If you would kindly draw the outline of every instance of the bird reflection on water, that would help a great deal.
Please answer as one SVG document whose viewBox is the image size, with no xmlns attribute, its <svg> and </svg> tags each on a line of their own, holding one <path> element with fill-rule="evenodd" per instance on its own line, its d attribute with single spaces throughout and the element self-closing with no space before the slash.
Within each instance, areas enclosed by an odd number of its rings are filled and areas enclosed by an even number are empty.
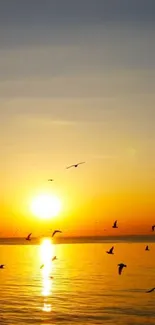
<svg viewBox="0 0 155 325">
<path fill-rule="evenodd" d="M 52 293 L 52 287 L 53 281 L 50 277 L 53 266 L 53 263 L 51 263 L 51 259 L 54 253 L 54 246 L 51 241 L 50 238 L 44 238 L 42 242 L 40 248 L 40 253 L 41 263 L 44 264 L 44 268 L 41 270 L 42 276 L 42 295 L 44 298 L 44 300 L 42 310 L 46 312 L 50 312 L 52 309 L 52 307 L 49 301 L 50 301 L 49 297 Z"/>
</svg>

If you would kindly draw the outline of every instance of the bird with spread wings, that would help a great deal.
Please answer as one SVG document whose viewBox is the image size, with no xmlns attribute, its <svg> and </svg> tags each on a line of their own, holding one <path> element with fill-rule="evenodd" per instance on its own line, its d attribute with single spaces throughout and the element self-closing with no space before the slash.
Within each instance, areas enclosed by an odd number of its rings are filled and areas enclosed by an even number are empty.
<svg viewBox="0 0 155 325">
<path fill-rule="evenodd" d="M 74 164 L 67 167 L 65 168 L 68 169 L 73 167 L 77 168 L 80 164 L 84 164 L 86 162 L 79 162 L 81 163 Z"/>
<path fill-rule="evenodd" d="M 55 230 L 52 235 L 53 238 L 56 233 L 61 233 L 63 232 L 59 230 Z"/>
</svg>

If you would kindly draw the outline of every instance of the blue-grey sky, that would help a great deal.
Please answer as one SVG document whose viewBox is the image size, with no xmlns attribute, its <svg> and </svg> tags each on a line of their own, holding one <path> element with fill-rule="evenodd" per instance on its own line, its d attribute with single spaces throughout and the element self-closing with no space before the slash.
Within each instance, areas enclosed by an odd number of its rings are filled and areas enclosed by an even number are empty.
<svg viewBox="0 0 155 325">
<path fill-rule="evenodd" d="M 149 191 L 154 187 L 153 178 L 155 159 L 154 149 L 155 145 L 155 130 L 154 126 L 155 116 L 155 4 L 154 0 L 88 0 L 78 1 L 70 0 L 46 1 L 5 0 L 0 3 L 0 115 L 1 122 L 0 140 L 2 156 L 1 165 L 6 170 L 6 174 L 2 173 L 4 180 L 1 184 L 1 189 L 4 193 L 4 182 L 7 191 L 11 193 L 12 189 L 11 183 L 18 179 L 16 191 L 22 193 L 24 176 L 27 183 L 26 188 L 38 187 L 38 172 L 44 180 L 52 167 L 57 174 L 67 164 L 80 159 L 88 160 L 88 174 L 82 173 L 85 184 L 83 190 L 89 185 L 88 197 L 92 195 L 94 187 L 100 196 L 107 191 L 112 193 L 123 187 L 140 188 Z M 93 186 L 90 186 L 89 172 L 94 175 Z M 76 179 L 80 193 L 80 180 Z M 48 151 L 52 147 L 52 154 Z"/>
<path fill-rule="evenodd" d="M 1 2 L 0 19 L 0 62 L 1 80 L 8 81 L 7 87 L 5 82 L 0 84 L 1 96 L 60 96 L 90 96 L 89 89 L 93 96 L 99 97 L 103 95 L 108 96 L 112 86 L 112 92 L 117 93 L 121 91 L 123 82 L 124 87 L 123 91 L 138 92 L 154 92 L 154 86 L 152 82 L 148 83 L 148 79 L 154 81 L 155 51 L 154 35 L 155 31 L 155 4 L 152 0 L 144 1 L 116 1 L 103 0 L 93 1 L 47 1 L 43 1 L 5 1 Z M 49 90 L 47 79 L 53 82 Z M 71 83 L 65 84 L 64 77 L 69 79 Z M 28 84 L 23 88 L 23 78 Z M 141 79 L 141 84 L 137 83 L 137 79 Z M 80 79 L 83 75 L 83 85 Z M 13 88 L 11 81 L 15 81 Z M 119 77 L 116 71 L 120 70 Z M 32 79 L 30 84 L 28 78 Z M 37 83 L 33 81 L 38 78 Z M 61 87 L 57 88 L 59 82 Z"/>
</svg>

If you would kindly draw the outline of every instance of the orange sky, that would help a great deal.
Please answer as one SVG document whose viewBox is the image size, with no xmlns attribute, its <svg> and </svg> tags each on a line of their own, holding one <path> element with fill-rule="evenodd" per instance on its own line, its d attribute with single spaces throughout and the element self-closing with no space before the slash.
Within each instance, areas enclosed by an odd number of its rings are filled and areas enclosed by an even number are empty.
<svg viewBox="0 0 155 325">
<path fill-rule="evenodd" d="M 110 227 L 115 219 L 119 220 L 120 227 L 117 234 L 150 232 L 150 227 L 155 221 L 155 130 L 154 126 L 155 116 L 155 96 L 154 92 L 155 74 L 155 29 L 149 23 L 136 20 L 136 24 L 132 24 L 134 17 L 127 17 L 120 21 L 114 9 L 108 8 L 109 22 L 101 19 L 99 25 L 98 16 L 102 11 L 97 7 L 90 13 L 91 8 L 83 12 L 82 7 L 71 16 L 76 18 L 71 20 L 66 11 L 59 18 L 59 10 L 48 22 L 45 15 L 54 13 L 43 6 L 42 15 L 37 18 L 37 10 L 28 10 L 29 14 L 24 13 L 24 19 L 20 19 L 22 8 L 12 8 L 10 20 L 1 19 L 3 41 L 1 45 L 0 58 L 1 73 L 0 78 L 0 118 L 1 122 L 0 135 L 1 158 L 0 163 L 0 198 L 1 236 L 22 236 L 32 231 L 37 236 L 55 227 L 61 227 L 65 235 L 112 235 L 115 231 Z M 57 195 L 63 207 L 57 217 L 46 220 L 39 220 L 31 210 L 31 201 L 41 194 Z M 66 166 L 81 161 L 87 162 L 76 169 L 65 170 Z M 47 182 L 48 178 L 55 178 L 53 183 Z"/>
</svg>

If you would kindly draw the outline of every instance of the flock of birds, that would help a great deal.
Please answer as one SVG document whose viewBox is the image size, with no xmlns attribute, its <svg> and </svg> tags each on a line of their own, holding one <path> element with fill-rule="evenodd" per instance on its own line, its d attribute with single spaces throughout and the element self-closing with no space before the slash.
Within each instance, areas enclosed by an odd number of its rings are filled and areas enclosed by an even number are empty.
<svg viewBox="0 0 155 325">
<path fill-rule="evenodd" d="M 58 230 L 54 230 L 53 234 L 52 232 L 52 236 L 53 238 L 55 234 L 58 233 L 62 233 L 62 231 Z M 28 241 L 32 240 L 31 239 L 32 233 L 28 234 L 28 235 L 25 239 Z"/>
<path fill-rule="evenodd" d="M 117 265 L 118 267 L 118 274 L 121 275 L 124 268 L 128 266 L 127 265 L 123 263 L 121 263 Z M 67 167 L 66 168 L 66 169 L 73 168 L 73 167 L 76 168 L 80 165 L 86 163 L 84 162 L 79 162 L 79 163 L 71 165 Z M 113 246 L 108 250 L 110 251 L 106 251 L 107 254 L 112 255 L 114 254 L 114 246 Z M 56 233 L 62 233 L 62 231 L 58 230 L 54 230 L 52 234 L 52 237 L 54 237 Z M 113 225 L 112 228 L 116 229 L 117 227 L 118 229 L 118 224 L 117 220 L 116 220 Z M 27 237 L 25 239 L 28 241 L 32 240 L 31 239 L 32 233 L 29 233 Z M 146 293 L 150 293 L 154 291 L 155 291 L 155 287 L 153 287 L 153 288 L 147 291 L 146 292 Z M 149 251 L 150 250 L 148 244 L 145 249 L 147 251 Z M 3 269 L 5 265 L 3 264 L 1 264 L 0 267 L 0 269 Z M 152 225 L 152 231 L 155 231 L 155 225 Z M 52 259 L 52 261 L 56 260 L 57 258 L 55 255 Z M 53 182 L 55 180 L 51 178 L 47 180 Z M 40 267 L 40 269 L 44 268 L 44 264 L 43 263 Z M 53 278 L 52 276 L 51 278 Z"/>
<path fill-rule="evenodd" d="M 118 271 L 119 275 L 121 275 L 124 268 L 128 266 L 127 265 L 123 263 L 119 263 L 121 264 L 118 264 Z M 112 255 L 114 254 L 114 246 L 113 246 L 108 250 L 110 251 L 106 251 L 107 254 Z M 113 225 L 112 228 L 118 228 L 117 224 L 117 220 L 116 220 Z M 146 292 L 146 293 L 150 293 L 154 291 L 155 291 L 155 287 L 147 291 Z M 146 251 L 149 251 L 150 250 L 148 244 L 145 248 Z M 152 231 L 154 231 L 155 229 L 155 225 L 152 226 Z"/>
<path fill-rule="evenodd" d="M 56 233 L 62 233 L 62 231 L 58 230 L 54 230 L 52 234 L 52 239 L 54 237 Z M 32 233 L 28 234 L 28 235 L 25 239 L 25 240 L 30 241 L 31 241 L 31 239 Z M 0 269 L 4 269 L 5 265 L 3 264 L 1 264 L 0 267 Z M 55 255 L 52 259 L 52 262 L 56 260 L 57 258 Z M 44 268 L 44 264 L 43 263 L 40 267 L 40 269 L 43 269 Z M 50 278 L 52 279 L 54 277 L 51 276 Z"/>
</svg>

